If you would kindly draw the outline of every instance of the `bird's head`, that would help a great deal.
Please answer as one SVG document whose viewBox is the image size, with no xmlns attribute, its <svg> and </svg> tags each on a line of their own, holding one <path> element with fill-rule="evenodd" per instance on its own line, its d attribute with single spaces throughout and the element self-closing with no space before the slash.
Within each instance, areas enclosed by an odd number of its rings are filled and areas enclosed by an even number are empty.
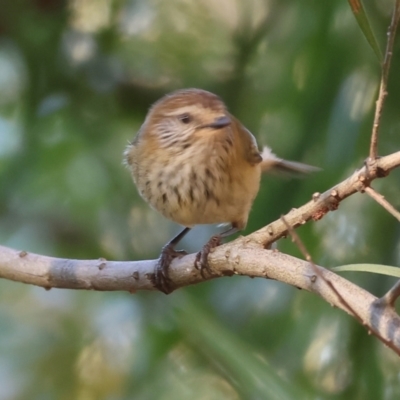
<svg viewBox="0 0 400 400">
<path fill-rule="evenodd" d="M 158 145 L 163 146 L 190 146 L 194 140 L 214 135 L 219 131 L 232 123 L 231 119 L 223 102 L 218 96 L 207 91 L 196 89 L 185 89 L 176 91 L 163 97 L 153 105 L 149 111 L 142 129 L 144 129 L 143 135 L 149 136 L 158 141 Z"/>
</svg>

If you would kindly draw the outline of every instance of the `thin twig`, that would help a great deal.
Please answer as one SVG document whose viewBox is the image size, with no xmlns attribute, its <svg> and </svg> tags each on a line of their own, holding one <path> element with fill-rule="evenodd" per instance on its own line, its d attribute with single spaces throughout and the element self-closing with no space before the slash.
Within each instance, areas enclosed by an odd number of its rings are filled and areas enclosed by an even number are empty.
<svg viewBox="0 0 400 400">
<path fill-rule="evenodd" d="M 385 307 L 389 306 L 390 307 L 394 307 L 394 305 L 397 299 L 400 295 L 400 280 L 398 280 L 394 286 L 383 296 L 375 302 L 378 305 Z"/>
<path fill-rule="evenodd" d="M 316 221 L 321 219 L 328 213 L 337 210 L 343 200 L 356 192 L 361 192 L 365 189 L 366 175 L 369 183 L 376 179 L 388 175 L 392 169 L 400 166 L 400 151 L 391 154 L 377 159 L 375 165 L 376 169 L 370 170 L 366 165 L 357 171 L 351 176 L 335 186 L 322 193 L 315 193 L 310 201 L 299 208 L 291 210 L 285 217 L 289 224 L 295 228 L 304 224 L 310 220 Z M 261 229 L 249 235 L 248 239 L 255 242 L 263 244 L 266 248 L 271 244 L 288 233 L 287 229 L 280 218 Z"/>
<path fill-rule="evenodd" d="M 387 96 L 387 85 L 393 51 L 394 41 L 398 24 L 400 17 L 400 0 L 396 0 L 391 21 L 388 32 L 388 37 L 384 61 L 382 65 L 382 72 L 379 91 L 378 99 L 376 102 L 376 107 L 372 131 L 369 156 L 371 160 L 375 160 L 377 156 L 378 137 L 381 117 L 385 100 Z"/>
<path fill-rule="evenodd" d="M 281 216 L 281 219 L 286 226 L 289 233 L 293 241 L 298 247 L 301 252 L 306 259 L 311 265 L 316 275 L 326 283 L 330 288 L 334 292 L 338 299 L 348 311 L 351 314 L 362 324 L 365 325 L 360 317 L 356 313 L 353 309 L 343 298 L 334 286 L 328 279 L 324 278 L 316 265 L 313 261 L 311 256 L 304 244 L 297 233 L 293 228 L 287 221 L 284 216 Z"/>
<path fill-rule="evenodd" d="M 366 326 L 371 334 L 372 334 L 380 340 L 387 346 L 393 350 L 396 354 L 400 356 L 400 348 L 391 340 L 384 337 L 379 330 L 372 326 L 372 324 L 366 319 L 364 320 L 349 303 L 344 298 L 339 292 L 333 283 L 323 275 L 317 265 L 313 262 L 310 254 L 307 250 L 304 244 L 295 230 L 289 224 L 283 215 L 281 219 L 286 226 L 290 235 L 291 235 L 293 241 L 297 246 L 307 261 L 309 261 L 316 276 L 324 282 L 336 296 L 339 302 L 347 312 L 355 318 L 361 325 Z M 387 301 L 392 306 L 397 297 L 400 295 L 400 280 L 399 282 L 399 286 L 394 286 L 392 290 L 387 293 L 384 297 L 375 301 L 375 305 L 385 308 Z"/>
<path fill-rule="evenodd" d="M 283 216 L 282 214 L 281 219 L 285 225 L 292 239 L 292 240 L 297 246 L 307 261 L 311 262 L 309 263 L 316 269 L 315 273 L 319 275 L 319 272 L 314 263 L 310 254 L 306 248 L 299 236 L 291 225 L 289 224 L 284 215 Z"/>
<path fill-rule="evenodd" d="M 400 212 L 393 207 L 384 197 L 384 196 L 377 192 L 371 187 L 367 186 L 364 190 L 367 194 L 383 207 L 399 221 L 400 221 Z"/>
</svg>

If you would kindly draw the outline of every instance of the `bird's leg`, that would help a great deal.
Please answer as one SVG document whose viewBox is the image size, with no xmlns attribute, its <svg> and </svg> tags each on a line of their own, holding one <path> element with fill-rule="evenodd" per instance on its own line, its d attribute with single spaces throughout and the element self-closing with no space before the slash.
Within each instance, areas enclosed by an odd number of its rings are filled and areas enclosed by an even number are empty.
<svg viewBox="0 0 400 400">
<path fill-rule="evenodd" d="M 181 258 L 188 253 L 183 250 L 175 250 L 174 246 L 175 247 L 180 241 L 189 231 L 192 228 L 185 227 L 181 232 L 172 239 L 163 247 L 155 269 L 154 276 L 154 286 L 158 289 L 166 294 L 171 293 L 170 280 L 168 272 L 169 267 L 174 258 Z"/>
<path fill-rule="evenodd" d="M 207 270 L 208 274 L 213 275 L 208 263 L 208 256 L 212 249 L 217 247 L 222 243 L 222 239 L 236 233 L 240 230 L 237 226 L 232 224 L 231 228 L 217 235 L 212 236 L 209 240 L 203 247 L 201 251 L 197 253 L 195 261 L 195 266 L 200 272 L 203 278 L 205 278 L 204 270 Z"/>
</svg>

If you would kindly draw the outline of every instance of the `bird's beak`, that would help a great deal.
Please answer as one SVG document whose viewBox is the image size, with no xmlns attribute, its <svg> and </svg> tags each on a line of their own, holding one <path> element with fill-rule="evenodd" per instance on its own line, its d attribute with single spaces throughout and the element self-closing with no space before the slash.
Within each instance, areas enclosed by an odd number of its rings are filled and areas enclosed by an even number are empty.
<svg viewBox="0 0 400 400">
<path fill-rule="evenodd" d="M 207 128 L 220 129 L 225 127 L 231 124 L 231 122 L 230 118 L 226 116 L 216 118 L 212 123 L 200 126 L 200 128 Z"/>
</svg>

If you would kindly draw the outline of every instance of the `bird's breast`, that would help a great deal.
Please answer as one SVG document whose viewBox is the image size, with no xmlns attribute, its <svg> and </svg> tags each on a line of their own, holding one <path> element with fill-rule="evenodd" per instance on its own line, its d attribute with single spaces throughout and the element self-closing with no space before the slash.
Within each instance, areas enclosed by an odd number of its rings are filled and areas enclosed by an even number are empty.
<svg viewBox="0 0 400 400">
<path fill-rule="evenodd" d="M 235 153 L 232 142 L 201 145 L 197 144 L 181 150 L 173 149 L 160 151 L 154 151 L 147 157 L 139 157 L 133 177 L 141 195 L 150 205 L 166 217 L 184 226 L 230 222 L 243 220 L 245 225 L 253 201 L 258 191 L 261 171 L 258 165 L 251 165 Z"/>
</svg>

